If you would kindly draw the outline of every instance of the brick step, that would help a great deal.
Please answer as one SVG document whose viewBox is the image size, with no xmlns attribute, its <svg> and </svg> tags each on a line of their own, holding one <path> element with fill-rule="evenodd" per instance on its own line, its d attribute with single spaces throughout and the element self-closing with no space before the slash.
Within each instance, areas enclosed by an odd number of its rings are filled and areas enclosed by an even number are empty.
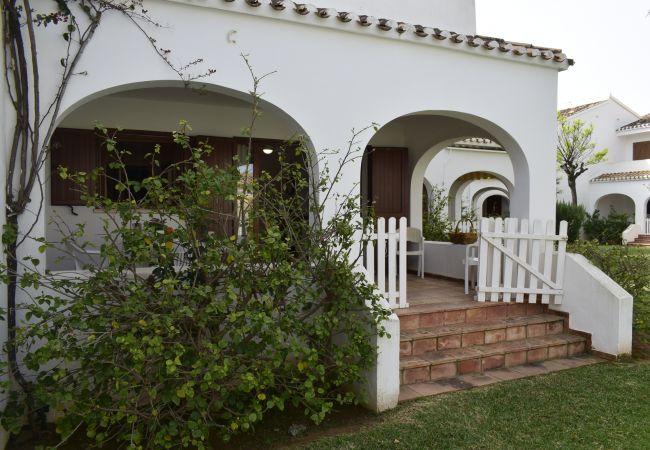
<svg viewBox="0 0 650 450">
<path fill-rule="evenodd" d="M 475 323 L 463 323 L 452 325 L 444 325 L 401 332 L 400 349 L 400 355 L 405 356 L 418 355 L 429 352 L 509 341 L 559 334 L 565 332 L 564 317 L 550 314 L 540 314 L 538 315 L 515 317 Z"/>
<path fill-rule="evenodd" d="M 450 378 L 469 373 L 481 373 L 486 370 L 517 366 L 524 364 L 571 356 L 584 353 L 586 349 L 586 338 L 576 335 L 563 333 L 559 334 L 468 347 L 430 352 L 415 356 L 401 356 L 400 361 L 400 382 L 404 385 Z"/>
<path fill-rule="evenodd" d="M 475 323 L 515 317 L 543 314 L 548 310 L 548 306 L 540 303 L 528 303 L 478 302 L 469 300 L 462 302 L 444 303 L 419 305 L 404 309 L 399 309 L 395 311 L 399 318 L 401 331 L 414 330 L 442 325 L 452 325 L 462 323 Z"/>
<path fill-rule="evenodd" d="M 646 247 L 650 246 L 650 242 L 646 243 L 640 242 L 633 242 L 628 244 L 630 246 Z"/>
</svg>

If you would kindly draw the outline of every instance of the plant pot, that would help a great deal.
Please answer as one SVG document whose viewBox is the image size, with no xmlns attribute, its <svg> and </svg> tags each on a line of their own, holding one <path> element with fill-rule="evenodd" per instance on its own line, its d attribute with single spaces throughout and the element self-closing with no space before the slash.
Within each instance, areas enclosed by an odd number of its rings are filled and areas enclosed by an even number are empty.
<svg viewBox="0 0 650 450">
<path fill-rule="evenodd" d="M 467 245 L 472 244 L 476 242 L 478 238 L 478 234 L 475 232 L 449 232 L 448 234 L 450 242 L 454 244 L 460 244 Z"/>
</svg>

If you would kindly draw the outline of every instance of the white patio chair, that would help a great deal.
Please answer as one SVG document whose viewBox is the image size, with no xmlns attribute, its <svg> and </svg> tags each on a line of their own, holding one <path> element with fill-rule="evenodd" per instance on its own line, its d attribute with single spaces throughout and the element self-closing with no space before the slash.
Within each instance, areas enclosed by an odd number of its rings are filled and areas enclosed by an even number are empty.
<svg viewBox="0 0 650 450">
<path fill-rule="evenodd" d="M 410 243 L 415 244 L 417 248 L 416 250 L 406 250 L 406 256 L 419 256 L 418 261 L 418 276 L 424 279 L 424 241 L 422 233 L 420 229 L 412 227 L 407 227 L 406 232 L 406 236 L 407 246 L 409 242 Z M 399 248 L 396 253 L 399 255 Z"/>
<path fill-rule="evenodd" d="M 76 243 L 69 240 L 64 244 L 75 262 L 75 270 L 83 270 L 89 267 L 101 267 L 103 263 L 100 258 L 101 253 L 99 250 L 84 248 L 80 246 Z"/>
<path fill-rule="evenodd" d="M 464 257 L 463 262 L 465 269 L 464 277 L 465 289 L 465 294 L 468 295 L 469 291 L 470 276 L 476 272 L 472 270 L 471 271 L 471 267 L 477 267 L 476 273 L 478 270 L 479 261 L 478 252 L 478 244 L 474 243 L 466 246 L 465 259 Z M 471 279 L 472 287 L 475 288 L 476 282 L 476 278 L 472 277 Z"/>
</svg>

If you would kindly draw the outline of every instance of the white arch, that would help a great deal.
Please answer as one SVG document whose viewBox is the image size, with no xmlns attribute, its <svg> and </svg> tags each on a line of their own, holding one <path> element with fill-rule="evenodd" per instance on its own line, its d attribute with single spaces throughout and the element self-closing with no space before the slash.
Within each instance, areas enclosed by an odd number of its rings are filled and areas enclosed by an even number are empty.
<svg viewBox="0 0 650 450">
<path fill-rule="evenodd" d="M 493 181 L 495 186 L 486 186 L 486 188 L 497 187 L 503 186 L 503 189 L 507 192 L 512 192 L 514 187 L 508 178 L 499 173 L 482 171 L 476 174 L 482 174 L 491 176 L 493 180 L 477 180 L 471 179 L 467 180 L 463 178 L 475 172 L 469 172 L 462 175 L 455 180 L 450 187 L 449 192 L 449 216 L 458 219 L 461 213 L 462 201 L 462 196 L 467 188 L 474 183 L 480 181 Z M 470 205 L 474 206 L 473 199 L 470 199 Z"/>
<path fill-rule="evenodd" d="M 624 213 L 628 215 L 633 222 L 635 219 L 636 203 L 633 198 L 625 194 L 617 193 L 611 193 L 609 194 L 605 194 L 598 198 L 594 204 L 594 210 L 599 210 L 601 215 L 602 216 L 607 217 L 613 208 L 617 213 Z"/>
<path fill-rule="evenodd" d="M 475 197 L 475 209 L 479 218 L 483 217 L 483 206 L 485 202 L 489 197 L 495 196 L 499 196 L 509 201 L 509 197 L 508 197 L 507 193 L 502 190 L 498 189 L 494 189 L 490 190 L 485 190 L 480 194 Z"/>
<path fill-rule="evenodd" d="M 386 124 L 368 141 L 368 145 L 381 146 L 404 146 L 409 148 L 410 184 L 410 223 L 417 228 L 422 226 L 422 212 L 421 203 L 424 174 L 429 163 L 440 151 L 458 141 L 472 137 L 483 137 L 497 142 L 506 150 L 513 164 L 515 179 L 512 185 L 517 185 L 517 190 L 512 190 L 513 212 L 520 217 L 529 217 L 529 167 L 524 151 L 509 133 L 494 123 L 480 117 L 464 112 L 445 110 L 429 110 L 398 117 Z"/>
</svg>

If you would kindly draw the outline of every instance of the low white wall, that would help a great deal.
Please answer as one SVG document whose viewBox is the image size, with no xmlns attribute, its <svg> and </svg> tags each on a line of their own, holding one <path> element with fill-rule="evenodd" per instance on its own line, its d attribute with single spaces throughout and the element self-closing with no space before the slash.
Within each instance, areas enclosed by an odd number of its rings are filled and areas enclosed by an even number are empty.
<svg viewBox="0 0 650 450">
<path fill-rule="evenodd" d="M 638 224 L 631 224 L 623 231 L 622 236 L 622 244 L 626 246 L 629 242 L 633 242 L 644 231 L 642 226 Z"/>
<path fill-rule="evenodd" d="M 464 269 L 463 260 L 465 257 L 466 246 L 447 242 L 425 241 L 424 244 L 425 253 L 424 258 L 424 273 L 458 279 L 464 279 Z M 417 270 L 417 261 L 415 257 L 409 257 L 409 270 Z"/>
<path fill-rule="evenodd" d="M 618 357 L 632 352 L 633 297 L 598 268 L 593 265 L 582 255 L 567 253 L 564 276 L 564 284 L 565 296 L 561 305 L 550 305 L 551 309 L 569 313 L 569 325 L 571 329 L 590 333 L 592 338 L 592 346 L 594 350 Z"/>
<path fill-rule="evenodd" d="M 376 365 L 368 371 L 365 384 L 362 388 L 367 396 L 364 406 L 377 413 L 395 408 L 398 403 L 400 388 L 399 370 L 400 348 L 400 324 L 398 316 L 394 313 L 388 319 L 382 323 L 388 335 L 383 337 L 375 336 L 373 342 L 377 347 L 378 352 Z"/>
</svg>

